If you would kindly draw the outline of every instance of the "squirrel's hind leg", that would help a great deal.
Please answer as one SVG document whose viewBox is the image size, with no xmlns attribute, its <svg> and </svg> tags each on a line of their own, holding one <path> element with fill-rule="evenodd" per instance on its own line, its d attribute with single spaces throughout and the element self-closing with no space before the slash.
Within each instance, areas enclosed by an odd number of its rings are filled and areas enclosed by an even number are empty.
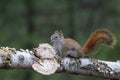
<svg viewBox="0 0 120 80">
<path fill-rule="evenodd" d="M 72 49 L 68 50 L 66 54 L 67 54 L 67 56 L 74 58 L 78 58 L 79 56 L 76 50 Z"/>
</svg>

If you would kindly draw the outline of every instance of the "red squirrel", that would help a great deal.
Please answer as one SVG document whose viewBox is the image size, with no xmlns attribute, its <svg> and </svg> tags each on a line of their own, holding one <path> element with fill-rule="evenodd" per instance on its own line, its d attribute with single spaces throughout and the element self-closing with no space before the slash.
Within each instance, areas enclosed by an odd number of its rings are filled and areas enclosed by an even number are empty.
<svg viewBox="0 0 120 80">
<path fill-rule="evenodd" d="M 113 47 L 115 45 L 116 41 L 116 39 L 112 33 L 107 29 L 99 29 L 97 30 L 91 34 L 91 35 L 84 46 L 85 47 L 81 47 L 78 42 L 70 38 L 64 38 L 64 36 L 62 32 L 63 31 L 54 31 L 56 32 L 52 35 L 51 36 L 51 40 L 52 44 L 55 49 L 55 50 L 57 53 L 58 54 L 62 57 L 69 57 L 67 56 L 75 58 L 80 58 L 85 56 L 89 56 L 88 55 L 93 53 L 97 51 L 96 50 L 100 47 L 99 46 L 104 43 L 105 44 L 111 47 Z"/>
</svg>

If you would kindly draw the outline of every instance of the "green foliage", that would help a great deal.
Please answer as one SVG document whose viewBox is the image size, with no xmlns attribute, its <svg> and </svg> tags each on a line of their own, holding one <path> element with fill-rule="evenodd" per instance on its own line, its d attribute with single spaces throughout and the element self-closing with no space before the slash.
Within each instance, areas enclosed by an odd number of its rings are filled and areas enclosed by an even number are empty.
<svg viewBox="0 0 120 80">
<path fill-rule="evenodd" d="M 116 46 L 112 49 L 105 46 L 101 46 L 101 47 L 97 53 L 93 56 L 92 57 L 101 59 L 115 61 L 120 59 L 119 51 L 120 47 L 120 37 L 119 33 L 120 27 L 120 0 L 6 0 L 2 1 L 2 0 L 0 2 L 0 43 L 1 41 L 0 46 L 5 46 L 14 47 L 18 49 L 22 48 L 27 49 L 25 48 L 32 49 L 33 47 L 37 47 L 39 43 L 50 43 L 50 37 L 53 32 L 58 29 L 63 31 L 65 37 L 72 37 L 75 39 L 83 46 L 89 37 L 92 32 L 98 28 L 109 28 L 115 34 L 118 41 Z M 30 70 L 21 70 L 15 69 L 17 70 L 10 69 L 12 70 L 1 70 L 0 72 L 0 76 L 1 80 L 53 80 L 80 80 L 81 78 L 85 80 L 91 79 L 92 80 L 101 80 L 101 79 L 90 77 L 76 75 L 66 74 L 54 74 L 49 76 L 45 76 L 37 73 L 37 72 Z"/>
</svg>

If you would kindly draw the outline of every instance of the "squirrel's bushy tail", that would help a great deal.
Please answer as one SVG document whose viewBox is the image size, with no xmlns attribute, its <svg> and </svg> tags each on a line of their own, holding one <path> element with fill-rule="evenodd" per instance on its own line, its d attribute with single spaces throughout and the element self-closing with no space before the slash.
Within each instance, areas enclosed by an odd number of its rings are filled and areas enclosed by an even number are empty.
<svg viewBox="0 0 120 80">
<path fill-rule="evenodd" d="M 90 37 L 83 48 L 82 48 L 84 53 L 86 54 L 90 54 L 94 52 L 98 49 L 99 45 L 103 44 L 103 43 L 111 47 L 113 47 L 114 46 L 116 42 L 116 40 L 115 36 L 111 33 L 112 32 L 107 29 L 99 29 L 95 31 Z"/>
</svg>

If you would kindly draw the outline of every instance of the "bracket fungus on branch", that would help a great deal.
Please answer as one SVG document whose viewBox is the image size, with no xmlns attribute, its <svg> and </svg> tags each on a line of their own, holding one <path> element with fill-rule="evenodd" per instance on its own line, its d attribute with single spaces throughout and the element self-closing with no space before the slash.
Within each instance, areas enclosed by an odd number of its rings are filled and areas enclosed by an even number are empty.
<svg viewBox="0 0 120 80">
<path fill-rule="evenodd" d="M 32 66 L 33 69 L 38 72 L 45 75 L 49 75 L 55 73 L 58 68 L 59 66 L 60 68 L 60 66 L 57 61 L 56 58 L 55 51 L 51 45 L 47 44 L 40 44 L 38 48 L 34 48 L 34 52 L 35 54 L 39 59 L 39 60 L 35 62 Z"/>
</svg>

